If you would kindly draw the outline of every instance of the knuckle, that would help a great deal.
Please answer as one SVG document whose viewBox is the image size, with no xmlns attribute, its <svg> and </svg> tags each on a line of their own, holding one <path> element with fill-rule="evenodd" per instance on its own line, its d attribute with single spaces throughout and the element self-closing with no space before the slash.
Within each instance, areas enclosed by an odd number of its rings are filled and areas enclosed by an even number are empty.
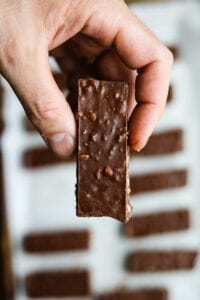
<svg viewBox="0 0 200 300">
<path fill-rule="evenodd" d="M 56 121 L 56 120 L 60 114 L 60 109 L 57 107 L 52 107 L 48 106 L 48 105 L 41 108 L 40 106 L 39 108 L 37 104 L 32 110 L 32 116 L 33 120 L 34 120 L 39 123 L 46 122 L 46 121 L 51 122 L 49 121 L 53 122 Z"/>
<path fill-rule="evenodd" d="M 17 43 L 14 39 L 10 38 L 9 40 L 5 41 L 1 44 L 0 51 L 0 63 L 3 68 L 7 67 L 5 66 L 15 65 L 15 64 L 17 60 Z"/>
</svg>

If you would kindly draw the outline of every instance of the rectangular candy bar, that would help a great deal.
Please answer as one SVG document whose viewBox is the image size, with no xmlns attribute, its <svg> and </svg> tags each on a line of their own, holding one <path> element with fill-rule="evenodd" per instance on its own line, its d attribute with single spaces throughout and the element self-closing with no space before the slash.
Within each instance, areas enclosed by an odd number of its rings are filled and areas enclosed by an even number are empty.
<svg viewBox="0 0 200 300">
<path fill-rule="evenodd" d="M 68 231 L 52 232 L 48 232 L 34 233 L 27 235 L 24 239 L 24 250 L 30 253 L 44 253 L 51 252 L 66 251 L 85 250 L 89 248 L 89 231 L 85 230 L 66 230 Z"/>
<path fill-rule="evenodd" d="M 127 113 L 128 85 L 125 83 L 119 83 L 100 81 L 89 79 L 79 80 L 78 122 L 78 164 L 77 169 L 78 173 L 77 192 L 77 216 L 83 217 L 96 216 L 107 216 L 115 218 L 123 222 L 127 222 L 131 215 L 131 206 L 129 196 L 128 156 L 127 137 Z"/>
<path fill-rule="evenodd" d="M 179 250 L 169 251 L 160 251 L 154 250 L 156 251 L 137 251 L 130 255 L 128 259 L 128 268 L 130 272 L 156 272 L 160 271 L 162 272 L 167 271 L 188 270 L 194 267 L 197 255 L 196 251 Z"/>
<path fill-rule="evenodd" d="M 147 192 L 174 188 L 181 187 L 185 186 L 187 183 L 187 170 L 183 169 L 179 170 L 163 171 L 158 172 L 141 175 L 137 175 L 131 176 L 130 180 L 131 192 L 133 194 L 135 194 Z"/>
<path fill-rule="evenodd" d="M 52 151 L 45 147 L 39 147 L 41 148 L 30 149 L 25 152 L 23 158 L 23 163 L 25 167 L 30 168 L 36 168 L 54 165 L 56 164 L 65 163 L 68 161 L 73 161 L 73 159 L 72 157 L 68 158 L 68 160 L 61 159 L 55 156 Z"/>
<path fill-rule="evenodd" d="M 25 285 L 27 296 L 32 298 L 69 297 L 79 297 L 90 296 L 90 289 L 89 272 L 84 270 L 71 270 L 69 271 L 52 271 L 40 272 L 33 274 L 28 275 L 25 281 Z"/>
<path fill-rule="evenodd" d="M 168 295 L 167 290 L 160 288 L 159 289 L 155 288 L 150 288 L 152 289 L 143 289 L 131 291 L 130 290 L 126 290 L 118 291 L 106 294 L 101 297 L 100 296 L 100 300 L 166 300 L 168 299 Z"/>
<path fill-rule="evenodd" d="M 132 155 L 143 156 L 166 155 L 182 151 L 183 149 L 183 131 L 184 130 L 176 128 L 178 129 L 174 129 L 163 132 L 157 133 L 152 135 L 149 140 L 147 144 L 142 151 L 136 153 L 132 151 Z"/>
<path fill-rule="evenodd" d="M 138 216 L 136 216 L 133 218 L 125 225 L 124 230 L 124 234 L 128 237 L 139 237 L 162 233 L 177 231 L 185 230 L 189 228 L 189 212 L 186 208 L 181 210 L 169 211 L 165 212 L 161 212 L 150 214 Z"/>
</svg>

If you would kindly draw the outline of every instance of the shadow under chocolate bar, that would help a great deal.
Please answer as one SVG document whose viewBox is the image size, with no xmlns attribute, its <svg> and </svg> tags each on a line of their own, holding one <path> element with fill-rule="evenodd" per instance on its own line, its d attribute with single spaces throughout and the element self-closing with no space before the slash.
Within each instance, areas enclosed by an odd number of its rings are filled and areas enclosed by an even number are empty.
<svg viewBox="0 0 200 300">
<path fill-rule="evenodd" d="M 24 239 L 23 243 L 24 249 L 26 252 L 33 253 L 43 253 L 63 251 L 88 250 L 89 246 L 89 237 L 90 235 L 88 230 L 65 230 L 67 231 L 49 232 L 45 232 L 28 234 Z"/>
<path fill-rule="evenodd" d="M 148 192 L 153 191 L 176 188 L 185 186 L 187 183 L 187 177 L 188 173 L 186 169 L 180 169 L 182 170 L 177 170 L 163 171 L 139 175 L 135 175 L 130 177 L 130 182 L 131 194 L 136 194 Z"/>
<path fill-rule="evenodd" d="M 63 159 L 58 158 L 52 151 L 47 148 L 43 147 L 44 148 L 37 148 L 28 150 L 24 153 L 23 158 L 23 165 L 28 168 L 35 168 L 49 166 L 57 164 L 65 163 L 70 162 L 75 160 L 73 159 L 75 158 L 71 157 L 65 160 Z"/>
<path fill-rule="evenodd" d="M 28 296 L 33 298 L 58 297 L 82 297 L 91 295 L 90 288 L 90 284 L 89 271 L 85 270 L 70 270 L 68 271 L 52 271 L 40 272 L 33 274 L 28 275 L 25 280 L 25 284 L 26 292 Z"/>
<path fill-rule="evenodd" d="M 137 251 L 129 255 L 127 263 L 128 270 L 131 272 L 163 272 L 168 271 L 189 270 L 194 267 L 197 255 L 196 251 L 179 250 L 165 251 L 160 251 L 154 250 L 156 251 Z"/>
<path fill-rule="evenodd" d="M 165 155 L 175 153 L 183 150 L 183 143 L 184 145 L 183 138 L 183 130 L 181 129 L 174 129 L 163 132 L 156 133 L 151 136 L 147 144 L 143 150 L 139 152 L 137 152 L 131 151 L 131 154 L 135 156 L 148 156 L 161 155 Z"/>
<path fill-rule="evenodd" d="M 99 300 L 167 300 L 168 298 L 168 294 L 166 289 L 160 288 L 154 288 L 150 289 L 144 289 L 131 291 L 129 290 L 122 290 L 106 294 L 101 297 L 99 297 Z"/>
<path fill-rule="evenodd" d="M 124 232 L 125 236 L 129 238 L 134 237 L 140 237 L 145 236 L 162 233 L 185 230 L 189 228 L 190 224 L 189 223 L 189 212 L 186 208 L 181 210 L 169 211 L 165 212 L 161 212 L 150 214 L 142 215 L 140 216 L 136 216 L 129 221 L 125 226 L 124 224 Z"/>
</svg>

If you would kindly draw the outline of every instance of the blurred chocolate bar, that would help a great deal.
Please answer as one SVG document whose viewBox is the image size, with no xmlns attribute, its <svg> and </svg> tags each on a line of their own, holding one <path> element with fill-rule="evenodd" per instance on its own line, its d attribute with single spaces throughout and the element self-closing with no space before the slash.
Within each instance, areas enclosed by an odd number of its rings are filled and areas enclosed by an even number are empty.
<svg viewBox="0 0 200 300">
<path fill-rule="evenodd" d="M 145 289 L 133 290 L 135 291 L 125 290 L 116 291 L 106 294 L 99 298 L 99 300 L 167 300 L 168 298 L 168 293 L 166 289 L 162 288 L 152 288 L 147 289 L 143 288 Z"/>
<path fill-rule="evenodd" d="M 147 156 L 164 155 L 171 154 L 182 151 L 184 146 L 183 135 L 183 130 L 178 128 L 177 129 L 173 129 L 166 131 L 153 134 L 150 138 L 147 144 L 142 151 L 138 152 L 131 152 L 132 155 L 143 156 Z"/>
<path fill-rule="evenodd" d="M 25 251 L 31 253 L 38 253 L 42 254 L 42 253 L 66 251 L 87 250 L 89 247 L 89 237 L 90 235 L 88 230 L 64 230 L 66 231 L 45 232 L 35 233 L 29 234 L 25 237 L 23 242 L 24 248 Z"/>
<path fill-rule="evenodd" d="M 27 296 L 33 298 L 68 297 L 83 297 L 91 295 L 90 287 L 90 283 L 89 272 L 86 270 L 70 270 L 68 271 L 50 271 L 34 273 L 27 276 L 25 281 L 25 285 Z"/>
<path fill-rule="evenodd" d="M 186 209 L 179 210 L 181 209 L 173 211 L 159 212 L 155 213 L 136 216 L 129 221 L 125 226 L 124 224 L 124 232 L 125 236 L 129 238 L 134 237 L 141 237 L 155 234 L 164 233 L 169 233 L 175 231 L 179 231 L 188 229 L 190 225 L 189 218 L 189 211 Z"/>
<path fill-rule="evenodd" d="M 187 183 L 187 177 L 188 173 L 186 169 L 182 169 L 180 170 L 176 170 L 164 171 L 154 172 L 146 174 L 130 176 L 130 180 L 131 194 L 135 194 L 161 190 L 168 189 L 176 188 L 185 186 Z"/>
<path fill-rule="evenodd" d="M 74 161 L 75 159 L 72 157 L 69 158 L 65 160 L 63 159 L 58 158 L 53 152 L 46 147 L 40 148 L 42 147 L 33 149 L 26 150 L 26 151 L 23 156 L 23 163 L 25 167 L 30 168 L 37 168 L 49 166 L 57 164 L 65 163 L 70 161 Z"/>
<path fill-rule="evenodd" d="M 161 251 L 156 250 L 148 251 L 150 250 L 142 251 L 138 251 L 138 250 L 133 253 L 129 255 L 127 267 L 130 272 L 159 272 L 172 271 L 185 270 L 189 270 L 193 268 L 195 264 L 197 256 L 197 251 L 181 250 L 169 250 L 171 251 L 159 250 Z"/>
</svg>

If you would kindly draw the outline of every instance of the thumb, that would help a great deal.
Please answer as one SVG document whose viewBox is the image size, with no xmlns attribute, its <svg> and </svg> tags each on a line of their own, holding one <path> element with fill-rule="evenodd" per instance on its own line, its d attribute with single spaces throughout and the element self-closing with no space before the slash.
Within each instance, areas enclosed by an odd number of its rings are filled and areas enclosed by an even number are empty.
<svg viewBox="0 0 200 300">
<path fill-rule="evenodd" d="M 58 155 L 63 157 L 67 157 L 73 152 L 75 145 L 75 137 L 76 133 L 74 116 L 69 105 L 66 100 L 63 94 L 59 89 L 52 75 L 48 61 L 48 54 L 35 56 L 33 58 L 26 61 L 15 62 L 13 67 L 9 65 L 6 69 L 5 75 L 21 102 L 26 112 L 28 117 L 32 122 L 51 149 Z"/>
</svg>

